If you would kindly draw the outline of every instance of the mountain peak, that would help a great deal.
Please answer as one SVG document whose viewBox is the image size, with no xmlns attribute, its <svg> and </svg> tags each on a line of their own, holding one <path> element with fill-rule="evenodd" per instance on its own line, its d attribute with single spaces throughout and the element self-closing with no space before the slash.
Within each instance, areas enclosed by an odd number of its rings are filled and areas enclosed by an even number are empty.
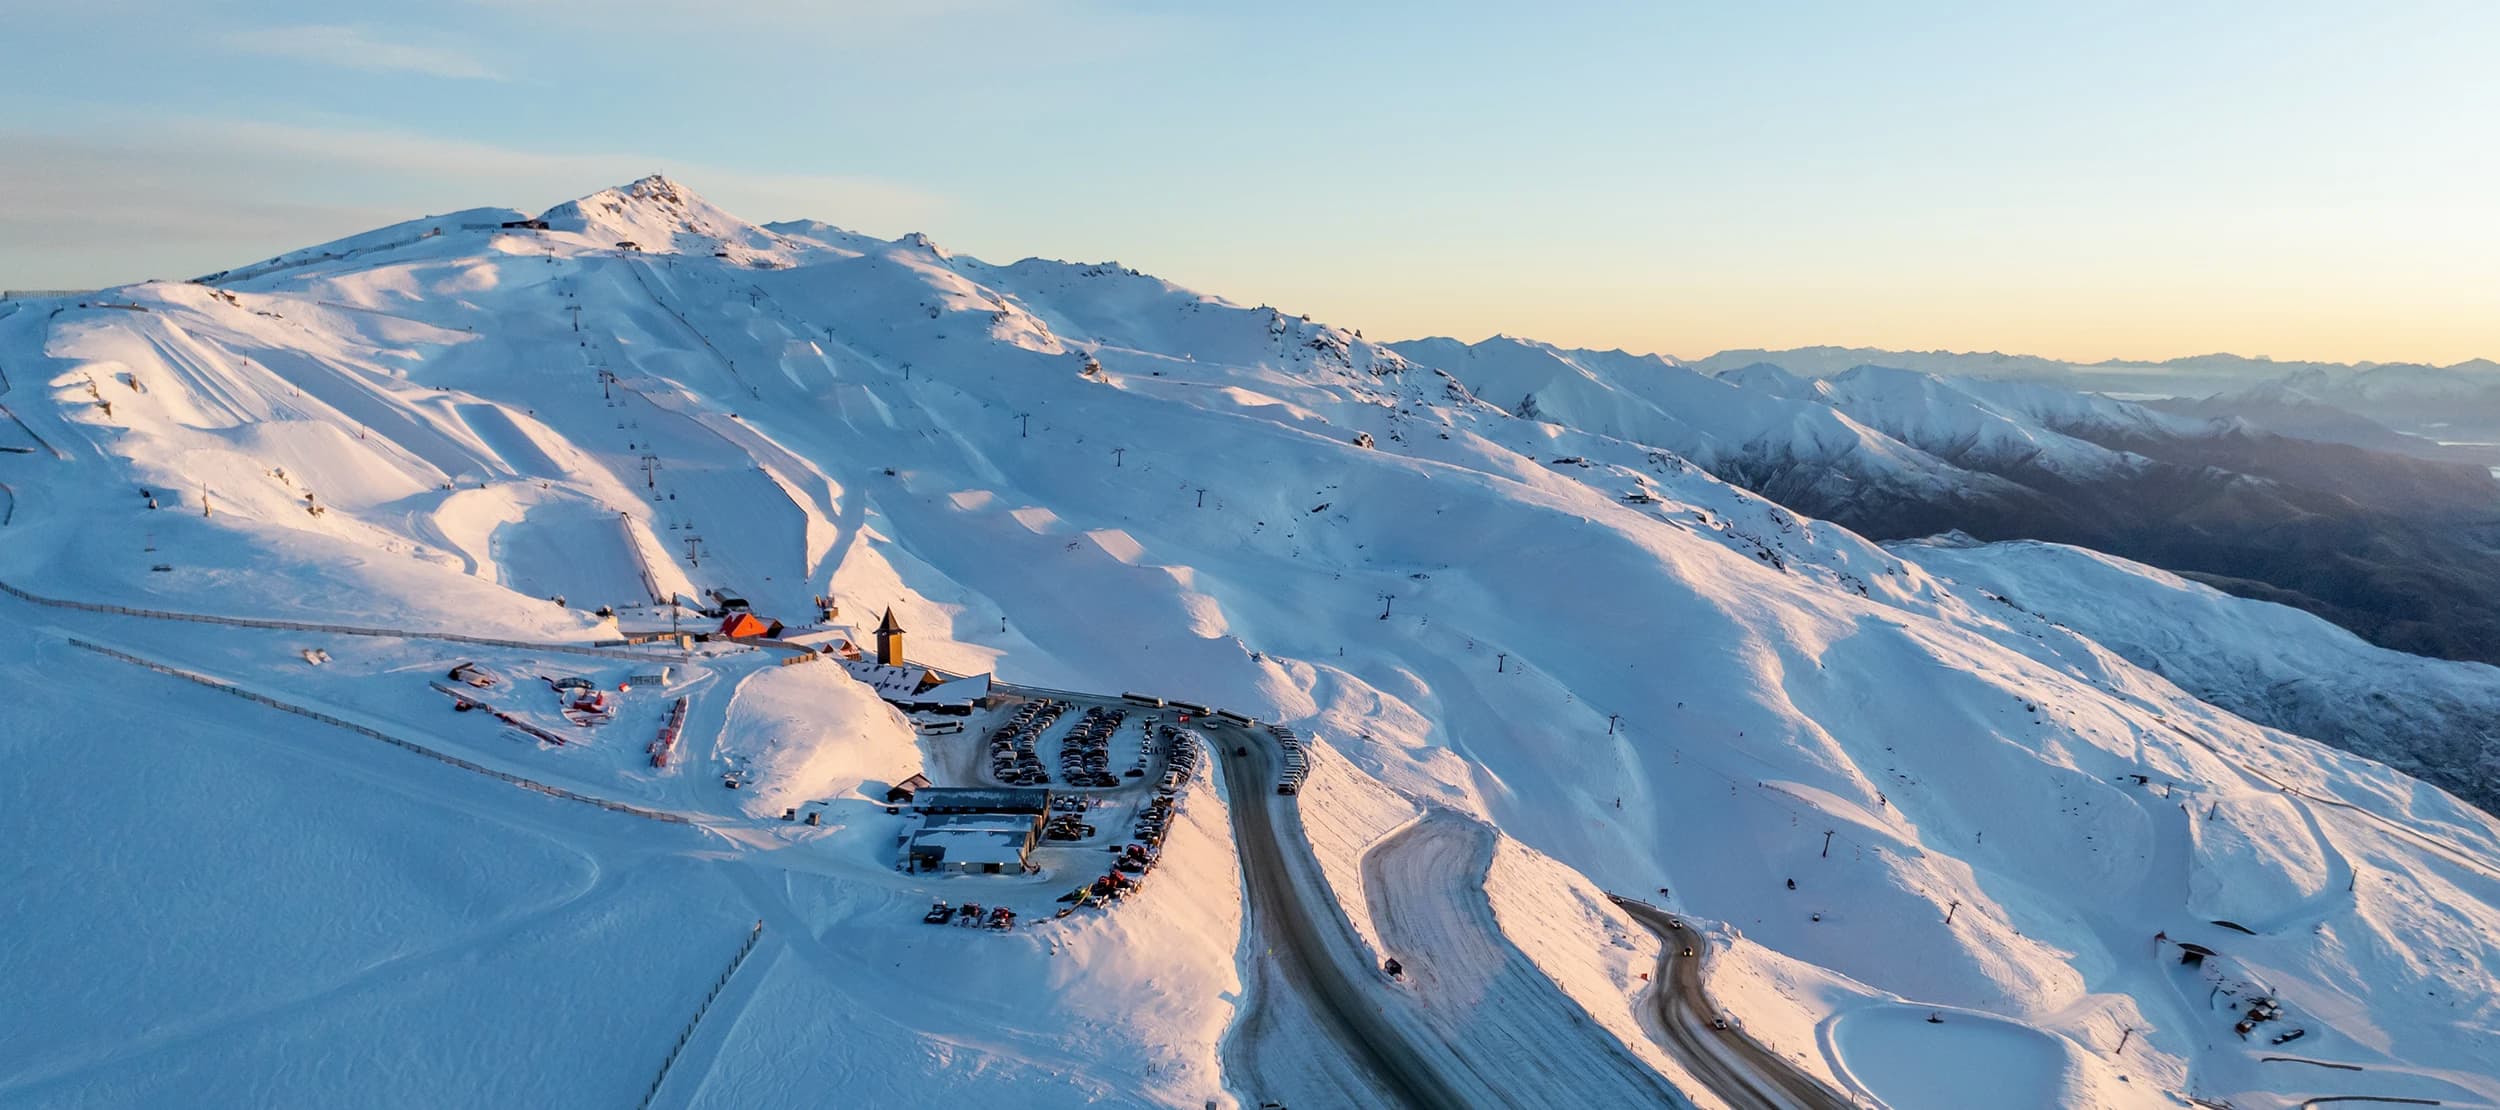
<svg viewBox="0 0 2500 1110">
<path fill-rule="evenodd" d="M 662 174 L 654 173 L 637 180 L 624 187 L 622 192 L 639 199 L 652 199 L 674 204 L 684 204 L 684 198 L 694 196 L 691 192 L 675 181 Z"/>
<path fill-rule="evenodd" d="M 632 244 L 632 249 L 655 253 L 716 255 L 754 262 L 779 257 L 783 245 L 776 235 L 727 212 L 672 178 L 655 172 L 622 186 L 605 189 L 551 208 L 542 217 L 552 230 L 580 233 L 602 246 Z"/>
<path fill-rule="evenodd" d="M 557 206 L 549 212 L 550 219 L 567 208 L 616 210 L 627 207 L 660 209 L 682 214 L 722 211 L 686 186 L 660 173 L 652 173 L 624 185 L 606 188 Z"/>
</svg>

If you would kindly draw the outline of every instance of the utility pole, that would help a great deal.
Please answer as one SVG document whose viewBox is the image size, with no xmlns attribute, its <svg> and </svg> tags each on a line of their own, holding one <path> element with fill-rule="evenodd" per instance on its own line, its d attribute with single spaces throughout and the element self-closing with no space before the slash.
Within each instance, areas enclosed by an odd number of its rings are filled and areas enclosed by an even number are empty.
<svg viewBox="0 0 2500 1110">
<path fill-rule="evenodd" d="M 1609 714 L 1609 726 L 1607 735 L 1611 736 L 1615 734 L 1617 721 L 1619 720 L 1620 714 Z"/>
<path fill-rule="evenodd" d="M 1828 858 L 1831 839 L 1835 834 L 1835 830 L 1828 830 L 1824 833 L 1825 839 L 1822 851 L 1822 858 Z"/>
<path fill-rule="evenodd" d="M 687 557 L 690 565 L 699 566 L 698 546 L 700 542 L 700 537 L 691 533 L 684 537 L 687 548 Z"/>
<path fill-rule="evenodd" d="M 1383 592 L 1379 596 L 1384 603 L 1384 608 L 1378 619 L 1385 621 L 1389 619 L 1394 598 L 1393 594 Z"/>
<path fill-rule="evenodd" d="M 641 465 L 646 475 L 646 487 L 656 489 L 656 473 L 660 466 L 660 461 L 656 454 L 646 453 L 641 456 Z"/>
<path fill-rule="evenodd" d="M 1203 509 L 1204 496 L 1207 491 L 1204 487 L 1196 489 L 1197 500 L 1196 507 Z"/>
<path fill-rule="evenodd" d="M 1124 466 L 1124 456 L 1125 448 L 1114 448 L 1115 460 L 1115 467 L 1120 467 Z"/>
<path fill-rule="evenodd" d="M 1958 909 L 1959 901 L 1955 900 L 1950 904 L 1945 924 L 1949 925 Z"/>
<path fill-rule="evenodd" d="M 1020 438 L 1029 438 L 1029 419 L 1031 414 L 1027 413 L 1020 413 L 1015 416 L 1020 422 Z"/>
<path fill-rule="evenodd" d="M 2112 1055 L 2122 1054 L 2132 1034 L 2133 1027 L 2131 1025 L 2123 1028 L 2121 1042 Z"/>
<path fill-rule="evenodd" d="M 1506 669 L 1506 662 L 1507 652 L 1497 653 L 1497 673 L 1503 673 Z"/>
</svg>

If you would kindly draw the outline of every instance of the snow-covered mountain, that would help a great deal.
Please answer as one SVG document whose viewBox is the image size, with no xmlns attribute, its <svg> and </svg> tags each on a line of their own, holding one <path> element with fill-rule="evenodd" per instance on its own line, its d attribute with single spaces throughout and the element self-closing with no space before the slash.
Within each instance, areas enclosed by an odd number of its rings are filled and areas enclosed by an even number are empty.
<svg viewBox="0 0 2500 1110">
<path fill-rule="evenodd" d="M 2108 423 L 2152 415 L 2102 398 L 2108 407 L 2093 407 L 2084 395 L 2020 386 L 1990 390 L 1991 383 L 1952 382 L 1926 373 L 1864 365 L 1828 378 L 1803 378 L 1764 363 L 1720 376 L 1743 387 L 1825 405 L 1918 450 L 1961 467 L 1984 473 L 2039 471 L 2067 481 L 2088 481 L 2140 472 L 2146 461 L 2055 430 L 2061 424 L 2093 420 Z M 2156 424 L 2161 434 L 2203 434 L 2204 427 L 2180 427 L 2181 422 Z"/>
<path fill-rule="evenodd" d="M 1709 473 L 1776 466 L 1800 488 L 2026 496 L 1861 422 L 1842 403 L 1738 386 L 1661 362 L 1505 344 L 1477 358 L 1194 293 L 1113 264 L 983 263 L 914 236 L 887 242 L 812 223 L 749 225 L 658 177 L 525 218 L 425 219 L 194 283 L 131 286 L 0 314 L 0 394 L 14 451 L 0 455 L 0 604 L 14 619 L 0 741 L 16 770 L 0 818 L 18 864 L 0 973 L 20 1002 L 0 1032 L 0 1101 L 31 1104 L 630 1103 L 956 1105 L 1331 1105 L 1410 1100 L 1395 1040 L 1469 1104 L 1616 1105 L 1621 1077 L 1734 1106 L 1661 1023 L 1672 953 L 1600 892 L 1658 900 L 1706 936 L 1708 1002 L 1740 1038 L 1849 1099 L 1909 1106 L 2289 1104 L 2320 1089 L 2267 1035 L 2301 1028 L 2298 1056 L 2365 1069 L 2338 1089 L 2464 1103 L 2500 1101 L 2487 1050 L 2500 1025 L 2500 822 L 2383 764 L 2248 722 L 2093 640 Z M 837 665 L 743 643 L 655 647 L 668 597 L 739 596 L 808 639 L 857 642 L 890 609 L 919 662 L 1058 690 L 1162 692 L 1293 727 L 1313 754 L 1299 796 L 1197 770 L 1149 885 L 1115 907 L 1051 919 L 1052 899 L 1103 865 L 1063 855 L 1040 877 L 901 874 L 890 783 L 978 776 L 981 733 L 920 732 Z M 567 730 L 537 678 L 579 674 L 617 693 L 617 719 L 550 747 L 455 703 Z M 1043 923 L 996 932 L 922 925 L 930 898 L 1013 905 Z M 656 767 L 651 752 L 676 695 L 689 698 L 680 761 Z M 1300 860 L 1282 904 L 1260 855 L 1270 827 Z M 495 690 L 430 686 L 461 660 L 505 675 Z M 1341 989 L 1277 954 L 1345 954 Z M 2254 997 L 2282 1008 L 2252 1039 L 2232 1035 Z M 2039 415 L 2002 396 L 1957 412 Z"/>
<path fill-rule="evenodd" d="M 2500 365 L 2485 359 L 2444 367 L 2389 365 L 2352 368 L 2315 366 L 2297 368 L 2276 378 L 2206 397 L 2208 407 L 2265 412 L 2295 401 L 2311 407 L 2341 412 L 2435 443 L 2488 449 L 2500 442 Z"/>
<path fill-rule="evenodd" d="M 1741 349 L 1724 351 L 1690 362 L 1693 369 L 1713 375 L 1757 365 L 1774 365 L 1797 374 L 1812 377 L 1829 377 L 1868 365 L 1901 368 L 1948 377 L 2053 382 L 2071 373 L 2070 364 L 2033 356 L 1989 352 L 1907 351 L 1829 346 L 1783 349 Z"/>
<path fill-rule="evenodd" d="M 2073 629 L 2207 701 L 2244 717 L 2380 760 L 2500 813 L 2500 669 L 2482 663 L 2435 660 L 2376 647 L 2327 622 L 2289 607 L 2237 597 L 2147 566 L 2071 546 L 2027 542 L 1980 544 L 1960 538 L 1901 543 L 1890 548 L 1929 570 Z"/>
<path fill-rule="evenodd" d="M 2410 392 L 2425 388 L 2478 388 L 2500 377 L 2500 364 L 2483 357 L 2443 366 L 2408 363 L 2342 363 L 2290 360 L 2216 353 L 2152 361 L 2117 359 L 2083 362 L 2001 352 L 1910 351 L 1860 347 L 1817 346 L 1785 349 L 1735 349 L 1681 362 L 1703 373 L 1716 374 L 1766 362 L 1805 376 L 1829 377 L 1863 365 L 1898 367 L 1951 378 L 2020 381 L 2082 389 L 2107 389 L 2113 381 L 2158 383 L 2164 375 L 2182 391 L 2222 383 L 2230 388 L 2246 388 L 2270 382 L 2371 381 L 2371 391 Z"/>
<path fill-rule="evenodd" d="M 1657 357 L 1565 350 L 1532 341 L 1497 337 L 1471 346 L 1440 339 L 1396 345 L 1410 359 L 1447 371 L 1515 413 L 1668 448 L 1721 477 L 1798 510 L 1885 540 L 1960 530 L 1991 539 L 2029 538 L 2088 545 L 2307 609 L 2388 647 L 2456 658 L 2500 660 L 2500 551 L 2487 538 L 2500 518 L 2500 483 L 2475 460 L 2391 452 L 2275 434 L 2252 421 L 2176 413 L 2061 386 L 1863 365 L 1826 376 L 1806 376 L 1767 362 L 1733 367 L 1709 379 Z"/>
<path fill-rule="evenodd" d="M 2116 359 L 2087 363 L 1991 352 L 1909 351 L 1824 346 L 1781 350 L 1733 349 L 1681 364 L 1714 376 L 1766 363 L 1806 377 L 1832 377 L 1869 365 L 1913 370 L 1963 382 L 2026 383 L 2066 391 L 2106 392 L 2161 399 L 2160 407 L 2189 416 L 2241 419 L 2258 430 L 2440 459 L 2439 444 L 2487 447 L 2500 442 L 2500 364 L 2483 357 L 2443 366 L 2403 363 L 2333 363 L 2212 354 L 2145 362 Z"/>
<path fill-rule="evenodd" d="M 2306 395 L 2287 382 L 2275 381 L 2238 391 L 2195 398 L 2172 398 L 2147 402 L 2145 407 L 2189 417 L 2236 421 L 2252 429 L 2288 437 L 2348 445 L 2428 459 L 2491 463 L 2500 462 L 2500 451 L 2445 445 L 2429 438 L 2396 431 L 2385 424 Z"/>
<path fill-rule="evenodd" d="M 1400 355 L 1453 376 L 1479 398 L 1500 405 L 1513 415 L 1666 449 L 1720 476 L 1789 505 L 1847 520 L 1887 517 L 1945 520 L 1954 509 L 1975 502 L 2024 501 L 2028 496 L 2020 487 L 1908 445 L 1824 404 L 1697 373 L 1658 357 L 1562 349 L 1541 342 L 1497 336 L 1469 346 L 1446 338 L 1393 343 Z"/>
</svg>

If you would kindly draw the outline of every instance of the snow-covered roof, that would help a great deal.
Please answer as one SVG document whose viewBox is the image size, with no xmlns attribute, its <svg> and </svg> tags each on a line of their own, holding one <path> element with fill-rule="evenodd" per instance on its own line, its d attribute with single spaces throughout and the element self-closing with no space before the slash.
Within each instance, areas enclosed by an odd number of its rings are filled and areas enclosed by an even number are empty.
<svg viewBox="0 0 2500 1110">
<path fill-rule="evenodd" d="M 1029 831 L 1021 829 L 943 826 L 925 829 L 913 837 L 914 850 L 937 849 L 942 851 L 944 862 L 952 864 L 986 864 L 1021 865 L 1027 856 Z"/>
<path fill-rule="evenodd" d="M 989 696 L 991 687 L 991 674 L 983 674 L 951 680 L 912 695 L 907 699 L 914 704 L 927 704 L 945 706 L 968 706 L 978 700 Z"/>
<path fill-rule="evenodd" d="M 1038 814 L 1026 813 L 973 812 L 927 814 L 923 816 L 923 831 L 942 829 L 958 831 L 983 831 L 1012 833 L 1020 835 L 1029 834 L 1037 823 Z"/>
<path fill-rule="evenodd" d="M 882 699 L 889 701 L 903 700 L 917 693 L 928 669 L 920 667 L 891 666 L 864 661 L 845 661 L 845 665 L 855 678 L 871 686 Z"/>
</svg>

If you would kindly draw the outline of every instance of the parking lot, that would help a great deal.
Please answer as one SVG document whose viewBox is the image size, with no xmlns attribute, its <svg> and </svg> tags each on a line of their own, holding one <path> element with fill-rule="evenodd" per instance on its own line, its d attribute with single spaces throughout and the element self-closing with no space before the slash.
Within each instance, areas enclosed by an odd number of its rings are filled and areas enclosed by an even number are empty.
<svg viewBox="0 0 2500 1110">
<path fill-rule="evenodd" d="M 1048 788 L 1054 796 L 1031 862 L 1056 885 L 1069 884 L 1060 905 L 1072 909 L 1107 903 L 1129 894 L 1157 865 L 1183 789 L 1206 754 L 1202 740 L 1180 726 L 1178 711 L 1117 698 L 1056 694 L 1003 694 L 967 719 L 960 733 L 923 735 L 939 779 L 950 784 Z M 1003 888 L 997 898 L 1022 900 Z"/>
<path fill-rule="evenodd" d="M 975 750 L 962 781 L 1008 786 L 1045 786 L 1057 793 L 1091 796 L 1157 785 L 1166 773 L 1165 747 L 1159 728 L 1173 723 L 1174 713 L 1112 699 L 1065 696 L 1025 698 L 1009 695 L 973 719 L 963 736 L 943 743 L 971 742 Z"/>
</svg>

